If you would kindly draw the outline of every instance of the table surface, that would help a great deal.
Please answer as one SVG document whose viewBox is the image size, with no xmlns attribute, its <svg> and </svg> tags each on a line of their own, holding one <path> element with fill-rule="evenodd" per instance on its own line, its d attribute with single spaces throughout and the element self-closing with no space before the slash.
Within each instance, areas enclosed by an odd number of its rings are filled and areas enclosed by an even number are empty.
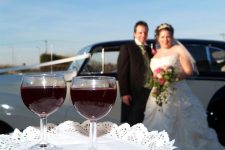
<svg viewBox="0 0 225 150">
<path fill-rule="evenodd" d="M 148 150 L 146 149 L 155 150 L 172 150 L 176 148 L 174 145 L 175 140 L 170 140 L 167 133 L 164 131 L 159 132 L 157 131 L 153 131 L 149 132 L 145 126 L 140 123 L 135 125 L 131 127 L 129 124 L 125 123 L 120 125 L 110 122 L 98 122 L 97 125 L 97 146 L 99 150 L 114 150 L 112 149 L 121 150 L 125 149 L 134 150 Z M 89 121 L 86 121 L 80 124 L 80 123 L 72 121 L 66 121 L 58 125 L 48 124 L 48 141 L 66 150 L 79 149 L 87 149 L 89 144 L 89 136 L 88 138 L 89 130 Z M 26 149 L 39 142 L 39 136 L 40 132 L 39 128 L 30 126 L 21 132 L 16 128 L 13 133 L 6 135 L 0 135 L 0 150 L 17 150 Z"/>
</svg>

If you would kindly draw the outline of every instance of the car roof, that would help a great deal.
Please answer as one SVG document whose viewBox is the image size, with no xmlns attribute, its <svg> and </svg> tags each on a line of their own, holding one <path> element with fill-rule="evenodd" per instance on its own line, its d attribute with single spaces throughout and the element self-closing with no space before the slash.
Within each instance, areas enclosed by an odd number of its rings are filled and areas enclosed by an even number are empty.
<svg viewBox="0 0 225 150">
<path fill-rule="evenodd" d="M 177 40 L 186 45 L 187 44 L 195 44 L 206 45 L 215 46 L 225 49 L 225 41 L 214 40 L 200 39 L 177 39 Z M 133 41 L 132 39 L 129 39 L 125 40 L 121 40 L 109 41 L 101 42 L 89 45 L 90 46 L 93 48 L 100 47 L 115 46 L 119 46 L 123 44 L 128 43 Z M 154 39 L 151 39 L 147 40 L 147 42 L 148 44 L 153 43 L 155 43 L 155 40 Z"/>
</svg>

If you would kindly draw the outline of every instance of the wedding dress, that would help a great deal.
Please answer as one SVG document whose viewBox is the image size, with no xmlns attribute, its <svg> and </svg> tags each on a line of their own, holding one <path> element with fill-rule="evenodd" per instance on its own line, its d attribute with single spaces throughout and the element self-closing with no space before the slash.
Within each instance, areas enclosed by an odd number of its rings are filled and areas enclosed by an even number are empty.
<svg viewBox="0 0 225 150">
<path fill-rule="evenodd" d="M 145 116 L 143 123 L 148 129 L 149 131 L 156 130 L 160 131 L 165 130 L 169 135 L 171 139 L 175 139 L 175 146 L 177 146 L 179 150 L 223 150 L 225 149 L 218 141 L 217 135 L 213 129 L 209 128 L 207 122 L 206 113 L 203 107 L 200 103 L 198 99 L 193 94 L 191 90 L 184 80 L 170 84 L 174 89 L 171 95 L 167 97 L 167 103 L 162 105 L 163 106 L 158 106 L 155 101 L 155 97 L 152 96 L 151 92 L 146 105 Z M 152 58 L 150 65 L 152 71 L 159 67 L 167 65 L 173 66 L 178 69 L 182 69 L 181 68 L 177 54 L 173 54 L 159 58 Z"/>
</svg>

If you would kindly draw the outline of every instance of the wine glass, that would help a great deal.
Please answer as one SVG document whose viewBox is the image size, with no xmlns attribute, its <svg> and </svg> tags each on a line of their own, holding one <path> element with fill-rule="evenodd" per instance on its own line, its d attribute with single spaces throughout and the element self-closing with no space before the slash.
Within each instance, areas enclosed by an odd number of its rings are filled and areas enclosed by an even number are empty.
<svg viewBox="0 0 225 150">
<path fill-rule="evenodd" d="M 66 93 L 66 83 L 63 76 L 62 75 L 50 74 L 35 74 L 31 75 L 24 75 L 22 79 L 21 88 L 21 96 L 23 101 L 27 108 L 39 116 L 40 120 L 40 131 L 41 141 L 37 144 L 31 147 L 30 149 L 34 150 L 39 149 L 52 150 L 52 149 L 56 150 L 61 148 L 47 142 L 47 117 L 51 114 L 58 110 L 58 109 L 63 103 L 65 99 Z"/>
<path fill-rule="evenodd" d="M 90 150 L 95 150 L 97 149 L 96 138 L 96 124 L 97 120 L 102 118 L 107 115 L 110 111 L 112 107 L 115 102 L 117 93 L 116 83 L 116 79 L 114 77 L 100 76 L 81 76 L 79 77 L 75 77 L 73 78 L 71 87 L 70 91 L 72 102 L 75 108 L 78 112 L 79 114 L 85 118 L 90 120 L 90 129 L 89 136 L 91 141 L 91 145 Z"/>
</svg>

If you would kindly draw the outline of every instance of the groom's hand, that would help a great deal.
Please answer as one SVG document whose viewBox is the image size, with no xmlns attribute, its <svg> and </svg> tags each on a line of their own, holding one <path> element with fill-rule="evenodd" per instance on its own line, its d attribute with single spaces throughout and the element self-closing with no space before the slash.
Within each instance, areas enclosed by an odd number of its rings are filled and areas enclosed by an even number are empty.
<svg viewBox="0 0 225 150">
<path fill-rule="evenodd" d="M 123 96 L 122 97 L 122 102 L 127 105 L 130 106 L 132 99 L 130 95 L 125 95 Z"/>
</svg>

